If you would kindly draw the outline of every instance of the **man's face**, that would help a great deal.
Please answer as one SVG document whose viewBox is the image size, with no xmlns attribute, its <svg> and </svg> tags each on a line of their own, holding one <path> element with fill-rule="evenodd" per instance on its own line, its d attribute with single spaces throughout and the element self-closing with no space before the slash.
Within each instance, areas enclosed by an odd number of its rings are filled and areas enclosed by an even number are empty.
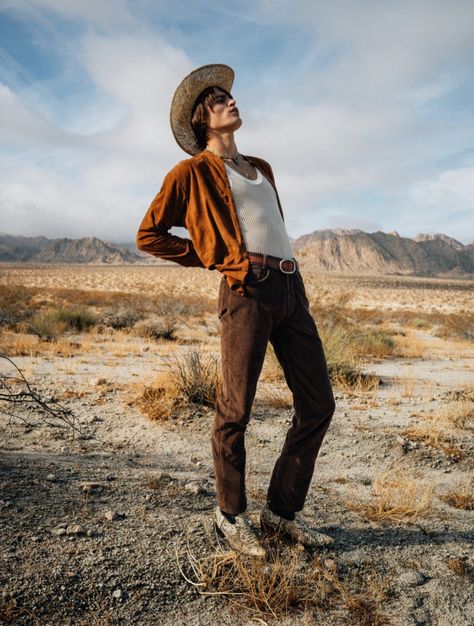
<svg viewBox="0 0 474 626">
<path fill-rule="evenodd" d="M 242 121 L 240 117 L 238 108 L 236 106 L 236 101 L 225 92 L 218 88 L 214 88 L 214 93 L 216 98 L 212 108 L 208 107 L 209 116 L 207 125 L 209 129 L 216 130 L 220 132 L 233 132 L 242 126 Z"/>
</svg>

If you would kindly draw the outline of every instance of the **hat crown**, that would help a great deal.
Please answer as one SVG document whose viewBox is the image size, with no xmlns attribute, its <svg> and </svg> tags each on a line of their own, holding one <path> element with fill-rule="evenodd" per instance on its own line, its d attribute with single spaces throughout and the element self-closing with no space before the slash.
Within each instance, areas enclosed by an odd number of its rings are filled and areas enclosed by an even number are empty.
<svg viewBox="0 0 474 626">
<path fill-rule="evenodd" d="M 178 86 L 173 97 L 170 110 L 170 124 L 175 139 L 180 147 L 189 154 L 194 155 L 201 151 L 196 139 L 191 123 L 192 112 L 194 104 L 201 93 L 208 87 L 220 87 L 230 93 L 234 79 L 234 70 L 226 64 L 208 64 L 194 70 L 184 78 Z"/>
</svg>

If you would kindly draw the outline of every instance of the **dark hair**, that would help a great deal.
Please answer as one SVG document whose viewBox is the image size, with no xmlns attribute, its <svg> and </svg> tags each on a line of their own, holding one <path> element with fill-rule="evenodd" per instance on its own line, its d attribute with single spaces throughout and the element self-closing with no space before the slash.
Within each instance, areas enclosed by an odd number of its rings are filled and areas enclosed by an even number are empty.
<svg viewBox="0 0 474 626">
<path fill-rule="evenodd" d="M 221 87 L 217 86 L 211 86 L 202 91 L 194 103 L 191 116 L 191 125 L 196 138 L 197 143 L 201 151 L 206 148 L 208 139 L 207 126 L 209 115 L 207 107 L 212 108 L 218 95 L 213 90 L 218 89 L 229 97 L 232 98 L 231 94 Z"/>
</svg>

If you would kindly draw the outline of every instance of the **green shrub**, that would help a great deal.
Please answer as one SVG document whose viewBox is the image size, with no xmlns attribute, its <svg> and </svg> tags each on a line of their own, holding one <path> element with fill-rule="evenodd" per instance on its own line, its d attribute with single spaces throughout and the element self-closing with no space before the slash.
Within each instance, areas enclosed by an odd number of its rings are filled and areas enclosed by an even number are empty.
<svg viewBox="0 0 474 626">
<path fill-rule="evenodd" d="M 36 313 L 33 317 L 27 327 L 28 332 L 39 337 L 41 339 L 45 341 L 52 341 L 58 337 L 65 329 L 64 323 L 60 322 L 48 313 Z"/>
<path fill-rule="evenodd" d="M 59 323 L 63 323 L 67 329 L 78 332 L 88 331 L 96 322 L 96 317 L 91 311 L 81 308 L 76 308 L 74 309 L 58 309 L 50 313 L 51 319 Z"/>
</svg>

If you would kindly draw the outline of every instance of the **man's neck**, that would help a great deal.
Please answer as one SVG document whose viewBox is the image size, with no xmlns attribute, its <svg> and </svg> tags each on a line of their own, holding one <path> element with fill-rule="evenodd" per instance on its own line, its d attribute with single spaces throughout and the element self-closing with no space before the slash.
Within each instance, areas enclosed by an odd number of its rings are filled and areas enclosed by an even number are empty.
<svg viewBox="0 0 474 626">
<path fill-rule="evenodd" d="M 207 143 L 207 146 L 211 151 L 220 155 L 233 156 L 237 154 L 238 152 L 234 139 L 234 133 L 218 133 L 211 135 Z"/>
</svg>

